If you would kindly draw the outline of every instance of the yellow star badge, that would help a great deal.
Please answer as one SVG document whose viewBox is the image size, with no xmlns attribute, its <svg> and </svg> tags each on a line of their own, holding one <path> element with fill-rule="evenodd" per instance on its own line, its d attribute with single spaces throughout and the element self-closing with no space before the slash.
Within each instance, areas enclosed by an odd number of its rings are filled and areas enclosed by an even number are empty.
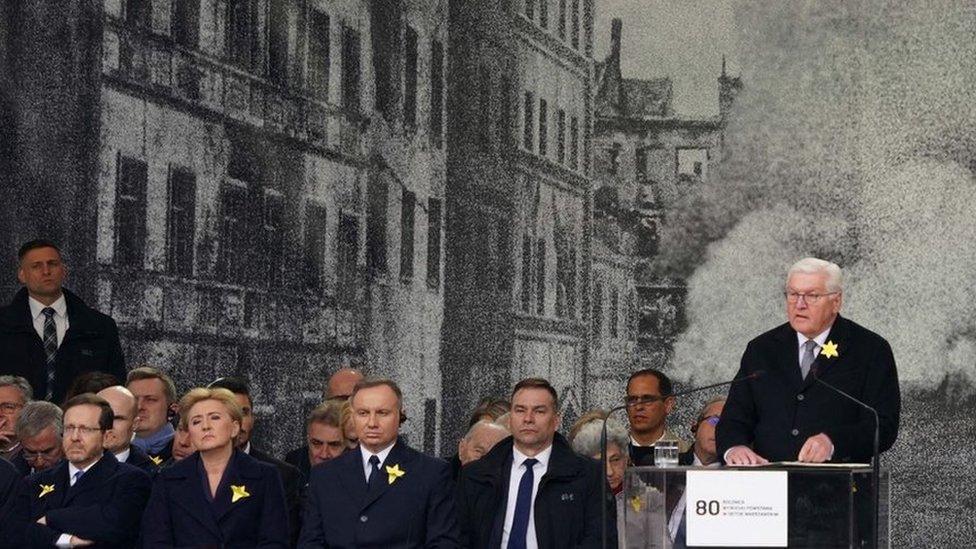
<svg viewBox="0 0 976 549">
<path fill-rule="evenodd" d="M 163 460 L 158 456 L 154 456 L 150 455 L 149 458 L 156 466 L 160 466 L 162 464 Z"/>
<path fill-rule="evenodd" d="M 231 485 L 232 495 L 231 501 L 234 503 L 243 498 L 250 497 L 250 494 L 246 490 L 246 486 L 243 485 L 239 486 L 235 485 Z"/>
<path fill-rule="evenodd" d="M 838 345 L 831 341 L 827 341 L 823 346 L 820 354 L 828 358 L 837 357 L 839 356 L 838 349 Z"/>
<path fill-rule="evenodd" d="M 388 483 L 393 484 L 396 480 L 404 475 L 405 471 L 400 469 L 398 464 L 394 464 L 393 466 L 386 466 L 385 469 L 388 475 Z"/>
<path fill-rule="evenodd" d="M 40 484 L 41 491 L 38 496 L 38 498 L 41 498 L 55 490 L 55 485 L 48 485 Z"/>
</svg>

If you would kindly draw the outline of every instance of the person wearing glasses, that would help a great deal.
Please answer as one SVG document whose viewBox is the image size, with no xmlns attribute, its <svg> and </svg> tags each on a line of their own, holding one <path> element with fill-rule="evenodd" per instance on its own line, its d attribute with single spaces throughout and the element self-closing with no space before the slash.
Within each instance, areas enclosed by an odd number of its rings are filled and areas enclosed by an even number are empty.
<svg viewBox="0 0 976 549">
<path fill-rule="evenodd" d="M 728 397 L 716 435 L 718 455 L 729 465 L 760 465 L 772 461 L 867 463 L 873 457 L 874 415 L 823 385 L 829 383 L 876 409 L 880 422 L 880 452 L 889 449 L 897 437 L 900 412 L 900 390 L 894 357 L 889 343 L 879 335 L 840 315 L 843 299 L 842 271 L 836 264 L 816 258 L 805 258 L 795 263 L 787 273 L 784 296 L 787 322 L 751 340 L 742 356 L 738 379 L 762 371 L 760 376 L 730 386 Z"/>
<path fill-rule="evenodd" d="M 18 547 L 67 547 L 88 546 L 128 548 L 136 545 L 139 532 L 138 528 L 149 493 L 150 481 L 146 473 L 132 466 L 118 462 L 112 454 L 103 448 L 105 434 L 112 426 L 114 413 L 107 401 L 91 393 L 85 393 L 68 400 L 63 406 L 63 449 L 66 459 L 57 466 L 32 475 L 23 480 L 12 512 L 14 521 L 24 525 L 23 540 L 17 540 Z"/>
<path fill-rule="evenodd" d="M 180 428 L 187 430 L 196 452 L 157 473 L 142 525 L 144 547 L 238 547 L 287 548 L 289 541 L 289 526 L 285 495 L 278 469 L 274 465 L 262 462 L 244 452 L 236 446 L 244 415 L 233 392 L 223 388 L 194 388 L 180 400 Z"/>
<path fill-rule="evenodd" d="M 18 376 L 0 375 L 0 458 L 8 460 L 12 459 L 20 449 L 20 444 L 15 431 L 16 421 L 25 405 L 32 400 L 32 389 L 29 383 L 25 378 Z"/>
<path fill-rule="evenodd" d="M 710 466 L 718 462 L 715 437 L 715 433 L 727 398 L 723 395 L 711 398 L 706 402 L 697 418 L 690 428 L 695 437 L 692 447 L 688 450 L 679 454 L 679 466 Z"/>
<path fill-rule="evenodd" d="M 23 406 L 14 428 L 16 438 L 20 441 L 21 449 L 11 458 L 11 462 L 18 470 L 22 477 L 52 468 L 60 462 L 63 456 L 62 443 L 62 411 L 58 406 L 46 401 L 33 401 Z"/>
</svg>

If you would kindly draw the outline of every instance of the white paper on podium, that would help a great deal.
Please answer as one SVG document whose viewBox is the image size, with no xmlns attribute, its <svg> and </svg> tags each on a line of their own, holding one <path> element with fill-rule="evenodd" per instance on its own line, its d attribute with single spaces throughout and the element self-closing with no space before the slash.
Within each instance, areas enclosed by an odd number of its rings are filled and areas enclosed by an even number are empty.
<svg viewBox="0 0 976 549">
<path fill-rule="evenodd" d="M 788 475 L 786 471 L 734 471 L 688 471 L 686 478 L 686 537 L 688 546 L 759 547 L 787 547 Z"/>
</svg>

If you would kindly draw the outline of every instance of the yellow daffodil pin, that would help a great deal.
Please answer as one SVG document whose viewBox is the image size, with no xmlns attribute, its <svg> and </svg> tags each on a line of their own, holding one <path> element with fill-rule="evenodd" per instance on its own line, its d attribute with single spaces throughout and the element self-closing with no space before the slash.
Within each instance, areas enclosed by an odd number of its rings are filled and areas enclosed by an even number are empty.
<svg viewBox="0 0 976 549">
<path fill-rule="evenodd" d="M 162 464 L 163 460 L 158 456 L 154 456 L 150 455 L 149 458 L 156 466 L 160 466 Z"/>
<path fill-rule="evenodd" d="M 250 497 L 250 494 L 246 490 L 246 486 L 244 485 L 236 486 L 238 485 L 231 485 L 232 495 L 231 501 L 234 503 L 243 498 Z"/>
<path fill-rule="evenodd" d="M 386 466 L 385 469 L 388 475 L 388 483 L 392 484 L 399 478 L 405 475 L 405 471 L 399 468 L 399 464 L 395 464 L 392 466 Z"/>
<path fill-rule="evenodd" d="M 828 340 L 823 346 L 820 354 L 828 358 L 837 357 L 839 356 L 838 349 L 838 345 Z"/>
<path fill-rule="evenodd" d="M 37 498 L 41 498 L 55 490 L 55 484 L 48 485 L 40 484 L 41 490 Z"/>
<path fill-rule="evenodd" d="M 629 499 L 629 505 L 633 508 L 634 512 L 640 512 L 642 508 L 642 502 L 640 496 L 635 496 Z"/>
</svg>

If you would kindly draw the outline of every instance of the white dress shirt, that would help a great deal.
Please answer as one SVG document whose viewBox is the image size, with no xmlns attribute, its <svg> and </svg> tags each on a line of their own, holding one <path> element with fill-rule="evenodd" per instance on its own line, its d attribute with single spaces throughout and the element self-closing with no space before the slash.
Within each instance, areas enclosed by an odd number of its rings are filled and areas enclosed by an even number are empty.
<svg viewBox="0 0 976 549">
<path fill-rule="evenodd" d="M 69 322 L 67 314 L 65 298 L 63 294 L 54 302 L 49 306 L 55 310 L 53 317 L 56 329 L 58 346 L 60 346 L 64 338 L 66 332 L 69 326 Z M 30 296 L 28 299 L 33 325 L 35 330 L 42 342 L 44 338 L 44 324 L 46 318 L 42 311 L 48 306 L 43 304 Z"/>
<path fill-rule="evenodd" d="M 364 474 L 368 483 L 372 471 L 372 467 L 369 462 L 370 457 L 374 455 L 378 456 L 379 462 L 378 467 L 382 467 L 384 464 L 389 454 L 396 442 L 395 441 L 376 454 L 369 451 L 362 445 L 359 446 L 364 470 Z"/>
<path fill-rule="evenodd" d="M 519 485 L 526 470 L 522 462 L 530 458 L 513 446 L 513 460 L 508 493 L 505 519 L 500 547 L 504 549 L 508 544 L 508 540 L 512 527 L 517 500 Z M 538 549 L 534 520 L 534 505 L 541 478 L 546 474 L 552 451 L 551 445 L 533 457 L 539 461 L 533 467 L 533 484 L 528 525 L 526 536 L 526 549 Z"/>
<path fill-rule="evenodd" d="M 125 463 L 129 457 L 131 453 L 131 446 L 127 446 L 125 450 L 114 455 L 119 463 Z"/>
</svg>

